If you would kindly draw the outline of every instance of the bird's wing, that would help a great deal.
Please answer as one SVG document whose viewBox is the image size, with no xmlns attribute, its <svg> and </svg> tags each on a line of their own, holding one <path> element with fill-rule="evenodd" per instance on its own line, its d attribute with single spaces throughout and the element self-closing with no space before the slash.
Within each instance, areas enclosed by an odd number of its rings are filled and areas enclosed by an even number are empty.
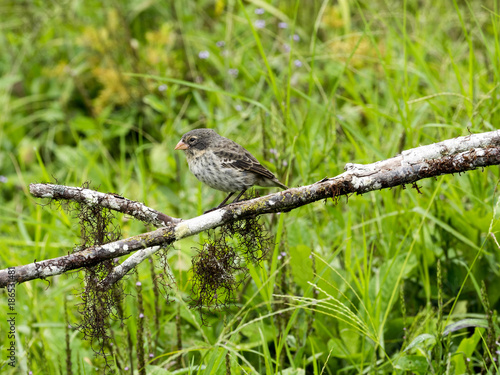
<svg viewBox="0 0 500 375">
<path fill-rule="evenodd" d="M 223 166 L 253 172 L 266 178 L 274 179 L 275 177 L 271 172 L 261 165 L 253 155 L 241 146 L 241 149 L 235 150 L 231 149 L 221 150 L 215 151 L 214 154 L 220 158 Z"/>
</svg>

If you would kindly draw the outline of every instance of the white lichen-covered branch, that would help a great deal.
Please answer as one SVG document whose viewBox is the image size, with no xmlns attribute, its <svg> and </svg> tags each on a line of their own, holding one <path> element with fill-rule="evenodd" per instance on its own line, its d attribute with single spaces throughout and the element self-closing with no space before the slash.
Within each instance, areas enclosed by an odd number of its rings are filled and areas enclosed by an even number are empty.
<svg viewBox="0 0 500 375">
<path fill-rule="evenodd" d="M 31 195 L 38 198 L 48 198 L 58 200 L 67 200 L 91 206 L 97 205 L 101 207 L 113 210 L 133 216 L 137 219 L 152 225 L 159 227 L 174 223 L 179 223 L 181 219 L 170 217 L 160 212 L 150 208 L 139 202 L 132 201 L 116 194 L 108 194 L 95 191 L 90 189 L 50 184 L 32 184 L 29 186 Z"/>
<path fill-rule="evenodd" d="M 447 174 L 463 172 L 483 167 L 500 164 L 500 130 L 486 133 L 474 134 L 408 150 L 395 157 L 367 165 L 347 164 L 344 173 L 312 184 L 294 188 L 247 201 L 232 204 L 192 219 L 184 220 L 173 218 L 151 209 L 137 202 L 130 201 L 118 195 L 98 193 L 92 190 L 55 185 L 41 184 L 30 185 L 30 190 L 34 197 L 72 200 L 91 205 L 98 205 L 134 216 L 139 219 L 157 226 L 157 230 L 99 246 L 95 246 L 64 256 L 0 270 L 0 288 L 34 279 L 42 279 L 76 269 L 93 266 L 105 260 L 120 257 L 131 253 L 135 253 L 115 268 L 101 284 L 102 289 L 110 286 L 145 259 L 157 251 L 181 239 L 218 226 L 250 216 L 287 211 L 327 198 L 333 198 L 354 193 L 361 194 L 371 191 L 414 183 L 422 179 Z"/>
</svg>

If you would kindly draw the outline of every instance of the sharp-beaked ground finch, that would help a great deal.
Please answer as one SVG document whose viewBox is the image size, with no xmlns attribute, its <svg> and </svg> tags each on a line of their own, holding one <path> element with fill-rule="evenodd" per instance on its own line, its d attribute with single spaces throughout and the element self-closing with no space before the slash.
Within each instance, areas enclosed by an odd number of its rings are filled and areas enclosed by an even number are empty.
<svg viewBox="0 0 500 375">
<path fill-rule="evenodd" d="M 269 170 L 262 166 L 252 154 L 236 142 L 221 136 L 211 129 L 195 129 L 183 135 L 181 139 L 176 146 L 174 150 L 181 150 L 185 152 L 190 171 L 194 174 L 197 179 L 215 189 L 230 193 L 217 208 L 221 208 L 235 192 L 242 191 L 233 202 L 237 202 L 246 190 L 255 185 L 265 187 L 279 187 L 283 189 L 289 188 L 281 183 Z"/>
</svg>

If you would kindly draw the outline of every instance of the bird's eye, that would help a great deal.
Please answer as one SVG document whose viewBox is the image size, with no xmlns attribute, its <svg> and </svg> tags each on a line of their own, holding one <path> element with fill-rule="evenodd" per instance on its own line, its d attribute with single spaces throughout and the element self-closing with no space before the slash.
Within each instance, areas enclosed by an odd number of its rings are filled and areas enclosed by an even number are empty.
<svg viewBox="0 0 500 375">
<path fill-rule="evenodd" d="M 191 137 L 188 141 L 189 143 L 193 143 L 196 139 L 196 137 Z"/>
</svg>

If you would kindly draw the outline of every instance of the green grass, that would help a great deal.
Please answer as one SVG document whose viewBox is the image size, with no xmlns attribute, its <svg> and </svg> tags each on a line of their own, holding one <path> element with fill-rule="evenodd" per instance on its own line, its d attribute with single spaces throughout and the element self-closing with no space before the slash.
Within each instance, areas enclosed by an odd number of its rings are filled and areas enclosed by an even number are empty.
<svg viewBox="0 0 500 375">
<path fill-rule="evenodd" d="M 28 194 L 28 183 L 51 182 L 80 187 L 86 180 L 101 191 L 117 193 L 173 216 L 189 219 L 218 204 L 224 195 L 200 184 L 189 172 L 183 154 L 172 151 L 182 134 L 196 127 L 209 127 L 243 145 L 290 187 L 301 186 L 341 173 L 346 163 L 372 163 L 411 148 L 459 136 L 497 129 L 500 122 L 500 10 L 496 1 L 360 2 L 202 0 L 177 2 L 8 2 L 0 6 L 0 177 L 0 269 L 68 254 L 79 242 L 77 211 L 61 211 L 56 204 L 44 206 Z M 249 265 L 249 278 L 237 291 L 233 305 L 218 312 L 206 312 L 207 326 L 189 305 L 192 294 L 190 262 L 209 235 L 205 233 L 176 243 L 166 254 L 173 278 L 157 295 L 149 261 L 124 280 L 123 321 L 111 321 L 113 349 L 106 370 L 102 358 L 94 356 L 92 344 L 76 329 L 82 284 L 78 273 L 24 283 L 16 288 L 16 369 L 7 366 L 7 294 L 1 291 L 0 373 L 66 373 L 65 300 L 71 326 L 69 333 L 73 374 L 130 373 L 126 366 L 137 368 L 137 337 L 142 334 L 148 374 L 226 374 L 226 359 L 233 374 L 406 374 L 498 373 L 498 318 L 494 314 L 487 325 L 487 311 L 500 308 L 500 250 L 494 240 L 499 231 L 498 166 L 419 182 L 421 194 L 409 186 L 341 199 L 339 203 L 320 202 L 283 214 L 261 219 L 276 240 L 269 256 L 261 265 Z M 116 221 L 124 237 L 154 229 L 117 214 Z M 140 328 L 136 281 L 142 282 L 144 331 Z M 153 257 L 157 275 L 166 272 L 159 257 Z M 181 333 L 182 349 L 176 348 Z"/>
</svg>

